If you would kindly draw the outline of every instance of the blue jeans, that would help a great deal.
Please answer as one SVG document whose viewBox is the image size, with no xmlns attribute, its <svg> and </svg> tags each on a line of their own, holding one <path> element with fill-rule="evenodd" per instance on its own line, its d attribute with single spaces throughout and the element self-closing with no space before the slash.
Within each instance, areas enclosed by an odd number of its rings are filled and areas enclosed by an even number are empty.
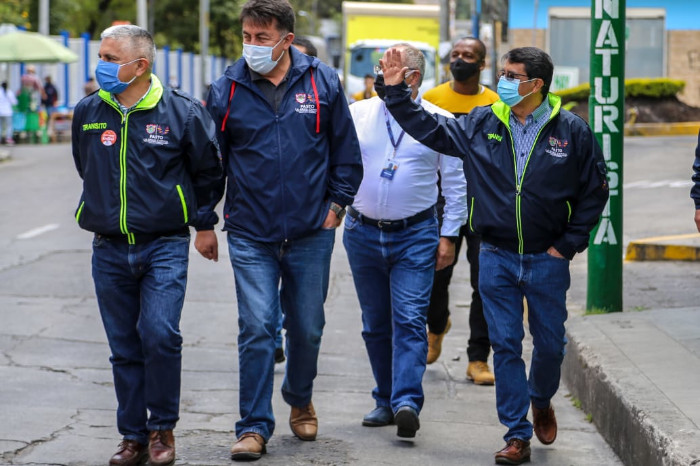
<svg viewBox="0 0 700 466">
<path fill-rule="evenodd" d="M 509 429 L 503 439 L 519 438 L 527 441 L 532 437 L 533 429 L 527 418 L 530 401 L 538 408 L 546 408 L 559 387 L 561 366 L 565 352 L 566 341 L 564 324 L 567 318 L 566 293 L 570 285 L 569 260 L 557 258 L 545 252 L 534 254 L 521 254 L 496 247 L 482 241 L 480 256 L 480 288 L 493 352 L 498 418 Z M 526 376 L 525 363 L 522 358 L 522 341 L 524 337 L 523 314 L 523 297 L 527 298 L 529 330 L 533 338 L 533 349 L 529 375 Z"/>
<path fill-rule="evenodd" d="M 436 218 L 431 218 L 396 232 L 385 232 L 347 216 L 343 241 L 346 249 L 362 313 L 363 337 L 376 384 L 372 394 L 377 406 L 390 407 L 395 413 L 401 406 L 410 406 L 420 413 L 424 400 L 422 380 L 426 365 L 427 351 L 426 320 L 433 280 L 438 242 L 438 227 Z"/>
<path fill-rule="evenodd" d="M 179 418 L 182 340 L 179 325 L 186 289 L 190 239 L 189 233 L 175 236 L 162 237 L 144 244 L 130 245 L 123 241 L 96 235 L 93 244 L 92 271 L 98 304 L 111 352 L 111 361 L 118 404 L 117 415 L 118 430 L 124 439 L 148 443 L 148 431 L 173 429 Z"/>
<path fill-rule="evenodd" d="M 324 307 L 329 281 L 330 261 L 335 239 L 335 230 L 322 229 L 302 238 L 282 242 L 266 243 L 250 240 L 232 232 L 228 233 L 229 252 L 234 273 L 238 307 L 239 387 L 239 407 L 241 418 L 236 424 L 236 437 L 246 432 L 256 432 L 267 441 L 273 433 L 275 424 L 271 401 L 273 388 L 275 339 L 279 315 L 278 299 L 285 316 L 287 368 L 282 386 L 282 396 L 290 406 L 305 407 L 311 400 L 314 380 L 317 374 L 317 362 L 325 320 Z"/>
</svg>

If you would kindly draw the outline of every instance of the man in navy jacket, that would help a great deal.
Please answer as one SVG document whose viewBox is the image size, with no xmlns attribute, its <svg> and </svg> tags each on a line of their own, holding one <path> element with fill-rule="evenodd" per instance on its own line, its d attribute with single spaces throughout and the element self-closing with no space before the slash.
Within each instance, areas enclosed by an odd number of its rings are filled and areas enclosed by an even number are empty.
<svg viewBox="0 0 700 466">
<path fill-rule="evenodd" d="M 551 399 L 558 389 L 565 344 L 566 292 L 570 285 L 569 260 L 587 247 L 590 232 L 596 225 L 608 199 L 608 188 L 602 152 L 591 130 L 583 120 L 561 108 L 560 98 L 548 93 L 553 73 L 553 64 L 549 55 L 534 46 L 510 50 L 503 58 L 503 68 L 499 74 L 498 94 L 501 100 L 488 107 L 478 107 L 467 115 L 452 119 L 427 113 L 411 102 L 402 80 L 406 68 L 401 66 L 400 51 L 391 51 L 382 62 L 386 86 L 386 105 L 394 117 L 411 136 L 437 151 L 463 158 L 468 189 L 469 229 L 482 237 L 479 284 L 494 355 L 498 419 L 509 429 L 505 436 L 506 446 L 495 454 L 496 464 L 519 464 L 529 461 L 533 425 L 526 417 L 532 404 L 534 432 L 542 444 L 551 444 L 556 438 L 557 426 Z M 522 357 L 523 323 L 523 297 L 527 298 L 529 326 L 534 348 L 528 377 Z"/>
<path fill-rule="evenodd" d="M 230 255 L 235 277 L 239 313 L 240 419 L 236 425 L 237 441 L 231 451 L 233 460 L 259 459 L 276 426 L 271 403 L 274 370 L 275 328 L 279 313 L 274 303 L 278 298 L 285 316 L 287 367 L 282 389 L 283 398 L 291 406 L 290 427 L 300 440 L 315 440 L 317 432 L 317 420 L 312 401 L 313 382 L 317 372 L 317 359 L 325 320 L 323 307 L 328 288 L 330 263 L 337 228 L 347 205 L 351 204 L 362 178 L 361 156 L 355 130 L 337 73 L 317 59 L 303 54 L 291 46 L 294 38 L 294 11 L 286 0 L 249 0 L 240 14 L 243 32 L 243 58 L 227 69 L 223 77 L 212 84 L 206 105 L 217 123 L 227 180 L 224 215 Z"/>
</svg>

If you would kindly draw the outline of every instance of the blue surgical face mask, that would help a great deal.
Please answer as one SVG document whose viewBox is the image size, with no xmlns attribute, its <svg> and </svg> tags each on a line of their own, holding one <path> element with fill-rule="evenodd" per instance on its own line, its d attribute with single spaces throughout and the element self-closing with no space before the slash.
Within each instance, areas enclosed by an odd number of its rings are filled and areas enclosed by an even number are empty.
<svg viewBox="0 0 700 466">
<path fill-rule="evenodd" d="M 243 57 L 250 68 L 254 71 L 262 75 L 265 75 L 273 70 L 284 54 L 284 50 L 277 60 L 273 60 L 272 57 L 273 49 L 283 41 L 286 37 L 286 34 L 278 43 L 273 46 L 260 46 L 249 44 L 243 44 Z"/>
<path fill-rule="evenodd" d="M 518 91 L 520 84 L 532 81 L 538 78 L 534 78 L 526 81 L 513 81 L 509 80 L 503 75 L 499 80 L 497 88 L 497 94 L 504 103 L 510 107 L 514 106 L 521 102 L 526 97 L 533 93 L 529 93 L 524 96 L 521 96 Z"/>
<path fill-rule="evenodd" d="M 129 82 L 123 82 L 118 78 L 120 67 L 132 63 L 141 59 L 139 58 L 120 65 L 116 63 L 99 60 L 96 68 L 95 75 L 101 89 L 114 94 L 120 94 L 135 80 L 137 76 L 134 76 Z"/>
</svg>

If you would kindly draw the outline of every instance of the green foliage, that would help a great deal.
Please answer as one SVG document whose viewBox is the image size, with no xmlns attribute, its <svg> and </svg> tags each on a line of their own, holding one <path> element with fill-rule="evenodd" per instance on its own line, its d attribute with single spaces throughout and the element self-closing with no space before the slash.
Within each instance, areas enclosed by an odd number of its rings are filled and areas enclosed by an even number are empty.
<svg viewBox="0 0 700 466">
<path fill-rule="evenodd" d="M 653 98 L 672 97 L 683 90 L 685 86 L 685 82 L 681 80 L 677 80 L 666 78 L 635 78 L 625 80 L 625 97 L 649 97 Z M 589 83 L 585 83 L 572 88 L 556 91 L 555 94 L 559 95 L 564 103 L 572 101 L 580 101 L 588 99 L 590 92 L 590 87 Z"/>
<path fill-rule="evenodd" d="M 0 24 L 6 23 L 24 27 L 30 29 L 32 25 L 29 18 L 30 4 L 29 0 L 3 0 L 0 3 Z"/>
</svg>

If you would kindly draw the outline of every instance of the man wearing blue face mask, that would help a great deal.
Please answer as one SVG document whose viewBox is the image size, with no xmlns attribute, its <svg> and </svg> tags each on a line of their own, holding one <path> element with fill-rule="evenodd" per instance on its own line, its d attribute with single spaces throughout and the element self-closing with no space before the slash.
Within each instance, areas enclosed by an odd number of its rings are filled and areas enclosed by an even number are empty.
<svg viewBox="0 0 700 466">
<path fill-rule="evenodd" d="M 293 47 L 295 18 L 293 9 L 286 0 L 250 0 L 242 7 L 243 56 L 212 84 L 206 105 L 216 121 L 223 154 L 227 185 L 224 212 L 229 251 L 235 279 L 238 306 L 239 404 L 240 419 L 236 424 L 236 441 L 231 450 L 232 460 L 257 460 L 264 452 L 276 425 L 271 402 L 274 378 L 275 335 L 279 314 L 278 299 L 283 312 L 287 363 L 281 395 L 290 406 L 289 425 L 294 435 L 301 440 L 316 440 L 318 421 L 312 401 L 313 383 L 317 373 L 317 362 L 325 320 L 324 303 L 329 285 L 330 260 L 335 240 L 335 232 L 362 179 L 362 166 L 357 136 L 337 73 L 314 57 L 303 54 Z"/>
<path fill-rule="evenodd" d="M 468 190 L 469 230 L 481 235 L 479 286 L 493 351 L 497 408 L 500 422 L 508 428 L 505 447 L 494 455 L 497 464 L 520 464 L 530 460 L 530 439 L 534 433 L 542 444 L 551 444 L 557 436 L 557 425 L 551 400 L 558 389 L 565 344 L 566 294 L 570 282 L 569 261 L 587 247 L 591 230 L 595 227 L 608 199 L 606 169 L 601 149 L 585 121 L 561 108 L 560 98 L 548 92 L 553 76 L 553 64 L 548 54 L 534 47 L 512 49 L 503 58 L 498 91 L 501 100 L 488 107 L 475 108 L 468 115 L 453 119 L 431 114 L 412 103 L 402 81 L 406 69 L 402 64 L 399 51 L 390 51 L 382 62 L 386 87 L 386 105 L 394 117 L 411 136 L 437 151 L 463 158 Z M 522 359 L 523 321 L 523 298 L 527 298 L 529 326 L 534 348 L 528 376 Z M 534 423 L 526 418 L 531 404 Z"/>
<path fill-rule="evenodd" d="M 75 217 L 80 227 L 94 233 L 92 271 L 99 308 L 110 348 L 115 390 L 118 402 L 117 425 L 123 440 L 108 464 L 125 466 L 141 464 L 147 458 L 150 465 L 171 465 L 175 459 L 174 428 L 179 418 L 182 338 L 179 325 L 185 294 L 190 243 L 190 225 L 197 229 L 195 245 L 205 258 L 216 259 L 206 230 L 212 230 L 218 218 L 213 212 L 199 212 L 200 207 L 209 203 L 222 174 L 220 154 L 213 121 L 200 102 L 187 95 L 165 87 L 151 71 L 155 56 L 155 46 L 149 32 L 132 24 L 109 27 L 102 34 L 96 76 L 101 88 L 81 100 L 75 108 L 72 126 L 72 146 L 75 165 L 83 181 L 83 191 Z"/>
</svg>

